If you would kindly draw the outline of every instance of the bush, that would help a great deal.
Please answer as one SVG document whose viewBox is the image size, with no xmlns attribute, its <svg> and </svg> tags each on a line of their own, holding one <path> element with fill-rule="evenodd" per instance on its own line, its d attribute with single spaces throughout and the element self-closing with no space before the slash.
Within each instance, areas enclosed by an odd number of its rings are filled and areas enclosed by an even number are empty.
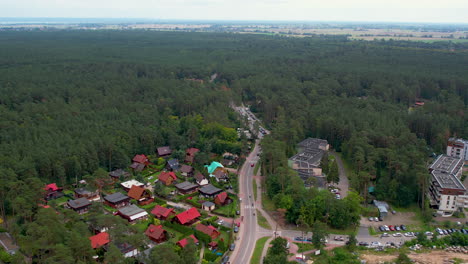
<svg viewBox="0 0 468 264">
<path fill-rule="evenodd" d="M 154 197 L 154 201 L 159 205 L 166 205 L 167 203 L 166 201 L 157 197 Z"/>
<path fill-rule="evenodd" d="M 181 233 L 185 236 L 189 235 L 193 233 L 193 229 L 189 227 L 188 227 L 178 224 L 167 221 L 166 220 L 163 224 L 163 226 L 166 226 L 176 231 Z"/>
<path fill-rule="evenodd" d="M 206 250 L 205 253 L 204 259 L 208 261 L 209 262 L 215 262 L 215 260 L 219 257 L 216 255 L 217 254 L 210 251 Z"/>
<path fill-rule="evenodd" d="M 205 245 L 211 242 L 211 240 L 212 240 L 210 236 L 200 231 L 196 230 L 194 230 L 194 234 L 197 239 L 201 242 L 205 244 Z"/>
</svg>

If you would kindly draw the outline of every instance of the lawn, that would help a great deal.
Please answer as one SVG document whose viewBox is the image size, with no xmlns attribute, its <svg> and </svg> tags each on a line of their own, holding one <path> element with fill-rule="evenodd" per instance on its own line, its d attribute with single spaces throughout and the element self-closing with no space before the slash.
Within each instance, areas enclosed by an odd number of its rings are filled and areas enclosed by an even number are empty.
<svg viewBox="0 0 468 264">
<path fill-rule="evenodd" d="M 257 210 L 257 221 L 260 226 L 266 229 L 270 229 L 271 231 L 271 228 L 268 222 L 265 217 L 261 214 L 259 210 L 257 208 L 256 212 Z"/>
<path fill-rule="evenodd" d="M 271 237 L 262 237 L 256 241 L 256 243 L 253 254 L 251 258 L 250 264 L 260 264 L 261 262 L 261 258 L 262 252 L 264 248 L 266 241 Z"/>
<path fill-rule="evenodd" d="M 264 210 L 269 211 L 275 211 L 275 206 L 272 200 L 267 196 L 266 192 L 262 192 L 262 205 Z"/>
<path fill-rule="evenodd" d="M 183 234 L 170 228 L 166 226 L 162 227 L 168 232 L 168 236 L 171 238 L 167 241 L 174 243 L 172 244 L 175 244 L 184 237 Z"/>
<path fill-rule="evenodd" d="M 311 243 L 300 243 L 294 242 L 294 244 L 295 244 L 299 247 L 297 252 L 303 252 L 311 250 L 315 248 L 313 244 Z"/>
<path fill-rule="evenodd" d="M 252 182 L 254 195 L 254 199 L 256 202 L 257 198 L 257 186 L 256 179 L 253 179 Z"/>
<path fill-rule="evenodd" d="M 233 217 L 235 214 L 236 210 L 238 210 L 238 203 L 237 199 L 233 199 L 233 202 L 229 204 L 218 208 L 212 211 L 215 213 L 225 216 L 229 217 Z"/>
<path fill-rule="evenodd" d="M 141 233 L 142 233 L 147 229 L 150 222 L 150 220 L 146 220 L 144 221 L 140 221 L 134 224 L 133 226 Z"/>
</svg>

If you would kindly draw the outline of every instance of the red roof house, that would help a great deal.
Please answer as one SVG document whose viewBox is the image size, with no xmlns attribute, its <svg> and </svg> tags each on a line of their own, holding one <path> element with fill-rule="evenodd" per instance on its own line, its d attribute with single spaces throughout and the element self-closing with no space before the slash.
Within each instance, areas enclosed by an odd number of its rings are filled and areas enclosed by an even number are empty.
<svg viewBox="0 0 468 264">
<path fill-rule="evenodd" d="M 91 245 L 93 249 L 99 248 L 109 243 L 110 242 L 109 235 L 107 232 L 103 232 L 96 235 L 89 237 L 90 241 L 91 241 Z"/>
<path fill-rule="evenodd" d="M 154 201 L 154 198 L 152 198 L 150 193 L 145 189 L 141 187 L 136 185 L 132 185 L 127 195 L 131 198 L 137 200 L 139 205 L 145 205 L 150 203 Z"/>
<path fill-rule="evenodd" d="M 162 172 L 159 176 L 158 178 L 159 180 L 160 181 L 167 186 L 171 185 L 173 181 L 177 180 L 177 177 L 175 173 L 173 172 Z"/>
<path fill-rule="evenodd" d="M 232 201 L 229 197 L 226 192 L 221 192 L 223 193 L 220 193 L 215 197 L 214 202 L 218 205 L 225 205 L 231 203 Z"/>
<path fill-rule="evenodd" d="M 166 238 L 167 231 L 162 228 L 162 225 L 154 226 L 156 225 L 151 224 L 145 232 L 145 235 L 148 236 L 149 239 L 157 243 L 165 242 Z"/>
<path fill-rule="evenodd" d="M 134 162 L 147 165 L 149 164 L 149 159 L 143 154 L 139 155 L 135 155 L 133 159 L 131 160 Z"/>
<path fill-rule="evenodd" d="M 45 186 L 47 187 L 43 188 L 47 191 L 57 191 L 61 188 L 57 188 L 59 187 L 55 184 L 57 183 L 52 183 Z"/>
<path fill-rule="evenodd" d="M 200 223 L 201 224 L 196 225 L 195 229 L 203 233 L 208 235 L 209 236 L 213 239 L 216 239 L 220 234 L 220 232 L 214 227 L 210 225 L 211 226 L 207 226 Z"/>
<path fill-rule="evenodd" d="M 185 248 L 185 247 L 188 243 L 190 238 L 191 239 L 193 240 L 195 244 L 198 244 L 198 239 L 193 235 L 191 235 L 187 238 L 185 238 L 177 242 L 177 246 L 178 244 L 181 248 Z"/>
<path fill-rule="evenodd" d="M 174 209 L 172 208 L 166 208 L 159 205 L 157 205 L 151 212 L 155 217 L 162 220 L 166 220 L 169 216 L 174 215 L 175 215 Z"/>
<path fill-rule="evenodd" d="M 174 219 L 178 222 L 183 225 L 189 225 L 193 223 L 201 216 L 197 209 L 193 207 L 175 216 Z"/>
<path fill-rule="evenodd" d="M 44 187 L 45 193 L 45 199 L 47 200 L 56 199 L 62 197 L 63 195 L 62 190 L 64 189 L 57 186 L 56 183 L 52 183 L 50 184 L 49 184 Z"/>
<path fill-rule="evenodd" d="M 186 151 L 185 162 L 189 163 L 193 163 L 194 159 L 196 153 L 200 151 L 199 149 L 195 148 L 188 148 Z"/>
</svg>

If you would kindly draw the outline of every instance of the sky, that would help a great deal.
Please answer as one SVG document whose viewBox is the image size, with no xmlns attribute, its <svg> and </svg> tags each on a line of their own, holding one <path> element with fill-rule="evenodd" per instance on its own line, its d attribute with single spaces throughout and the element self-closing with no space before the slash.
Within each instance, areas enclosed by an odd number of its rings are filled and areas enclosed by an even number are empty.
<svg viewBox="0 0 468 264">
<path fill-rule="evenodd" d="M 347 0 L 0 0 L 0 17 L 50 17 L 73 18 L 128 18 L 165 19 L 212 20 L 262 20 L 295 21 L 356 21 L 411 22 L 454 23 L 468 23 L 468 0 Z"/>
</svg>

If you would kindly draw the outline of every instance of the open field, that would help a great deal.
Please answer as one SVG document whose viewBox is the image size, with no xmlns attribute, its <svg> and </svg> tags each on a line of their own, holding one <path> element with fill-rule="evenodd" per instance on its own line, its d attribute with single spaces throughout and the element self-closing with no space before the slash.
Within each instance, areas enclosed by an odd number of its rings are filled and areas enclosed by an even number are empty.
<svg viewBox="0 0 468 264">
<path fill-rule="evenodd" d="M 456 258 L 462 260 L 462 263 L 466 263 L 468 260 L 468 255 L 460 253 L 456 253 L 448 252 L 437 250 L 438 251 L 433 251 L 426 253 L 413 253 L 407 254 L 410 258 L 418 263 L 423 264 L 435 264 L 450 263 L 454 263 L 449 261 Z M 397 258 L 397 254 L 393 255 L 373 254 L 362 254 L 360 259 L 366 260 L 368 264 L 374 264 L 386 262 L 391 262 Z"/>
</svg>

